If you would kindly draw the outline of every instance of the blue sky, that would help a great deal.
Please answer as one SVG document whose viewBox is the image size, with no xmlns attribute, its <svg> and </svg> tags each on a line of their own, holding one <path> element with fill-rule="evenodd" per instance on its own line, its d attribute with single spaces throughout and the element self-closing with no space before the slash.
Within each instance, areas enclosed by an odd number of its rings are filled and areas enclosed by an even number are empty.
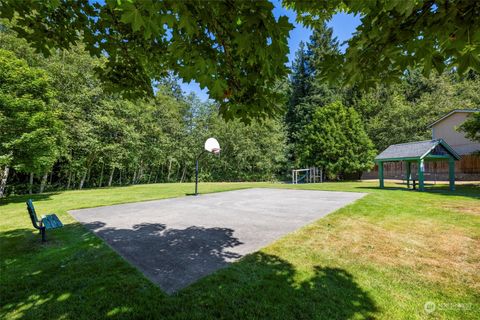
<svg viewBox="0 0 480 320">
<path fill-rule="evenodd" d="M 300 42 L 307 42 L 312 32 L 312 31 L 295 22 L 296 14 L 292 11 L 281 7 L 279 0 L 274 0 L 273 2 L 275 6 L 274 14 L 277 18 L 282 15 L 286 15 L 289 19 L 290 23 L 294 24 L 294 29 L 290 32 L 289 43 L 290 52 L 288 57 L 290 62 L 294 59 L 295 53 L 299 46 Z M 360 22 L 360 18 L 355 16 L 343 13 L 339 13 L 334 16 L 331 21 L 326 24 L 333 29 L 334 35 L 339 41 L 341 43 L 350 38 Z M 204 101 L 208 99 L 207 90 L 201 90 L 198 83 L 192 82 L 190 83 L 181 83 L 182 90 L 186 93 L 194 92 L 200 99 Z"/>
</svg>

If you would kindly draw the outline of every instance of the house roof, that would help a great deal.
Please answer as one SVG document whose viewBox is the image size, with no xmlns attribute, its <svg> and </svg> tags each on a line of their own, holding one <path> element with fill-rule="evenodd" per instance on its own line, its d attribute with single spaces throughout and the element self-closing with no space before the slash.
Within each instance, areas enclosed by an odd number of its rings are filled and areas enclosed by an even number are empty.
<svg viewBox="0 0 480 320">
<path fill-rule="evenodd" d="M 453 114 L 456 113 L 469 113 L 480 112 L 480 109 L 454 109 L 440 118 L 435 121 L 429 125 L 428 124 L 428 128 L 432 127 L 432 126 L 448 117 Z"/>
<path fill-rule="evenodd" d="M 437 146 L 440 146 L 437 151 L 442 152 L 451 156 L 456 160 L 460 160 L 460 157 L 445 141 L 441 139 L 435 140 L 430 140 L 406 143 L 398 144 L 391 145 L 377 156 L 374 160 L 389 160 L 394 161 L 405 160 L 422 159 L 424 158 L 435 150 Z"/>
</svg>

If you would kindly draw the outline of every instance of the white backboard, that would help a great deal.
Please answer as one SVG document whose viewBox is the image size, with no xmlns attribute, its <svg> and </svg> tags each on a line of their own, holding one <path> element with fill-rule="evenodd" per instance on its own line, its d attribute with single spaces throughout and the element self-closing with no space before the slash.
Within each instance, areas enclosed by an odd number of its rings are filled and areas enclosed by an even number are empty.
<svg viewBox="0 0 480 320">
<path fill-rule="evenodd" d="M 206 151 L 210 152 L 219 151 L 220 149 L 220 147 L 218 141 L 214 138 L 210 138 L 206 140 L 205 145 L 204 147 Z"/>
</svg>

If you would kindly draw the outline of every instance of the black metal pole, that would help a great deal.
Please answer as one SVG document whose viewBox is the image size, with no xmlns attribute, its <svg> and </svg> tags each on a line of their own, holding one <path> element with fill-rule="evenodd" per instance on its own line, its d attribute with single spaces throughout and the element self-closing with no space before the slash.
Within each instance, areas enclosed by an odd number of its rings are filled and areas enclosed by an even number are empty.
<svg viewBox="0 0 480 320">
<path fill-rule="evenodd" d="M 199 161 L 200 157 L 204 154 L 205 150 L 204 150 L 196 157 L 195 172 L 195 196 L 198 195 L 198 179 L 199 165 Z"/>
<path fill-rule="evenodd" d="M 195 195 L 198 195 L 198 174 L 199 164 L 199 160 L 197 156 L 196 162 L 195 173 L 196 177 L 195 182 Z"/>
</svg>

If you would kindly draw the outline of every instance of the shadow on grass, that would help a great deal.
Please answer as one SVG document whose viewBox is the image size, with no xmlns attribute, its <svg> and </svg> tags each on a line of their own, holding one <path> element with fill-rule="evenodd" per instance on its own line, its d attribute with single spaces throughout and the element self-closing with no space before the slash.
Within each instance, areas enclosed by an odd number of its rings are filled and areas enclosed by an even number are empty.
<svg viewBox="0 0 480 320">
<path fill-rule="evenodd" d="M 12 203 L 25 203 L 28 199 L 32 199 L 34 201 L 42 201 L 51 199 L 51 196 L 60 194 L 62 192 L 50 192 L 48 193 L 37 194 L 17 195 L 9 196 L 4 198 L 0 198 L 0 206 Z"/>
<path fill-rule="evenodd" d="M 346 270 L 324 266 L 315 266 L 306 277 L 304 273 L 298 273 L 294 266 L 285 260 L 273 255 L 258 252 L 247 256 L 239 262 L 181 291 L 175 299 L 180 304 L 187 304 L 187 308 L 200 314 L 207 310 L 210 317 L 223 317 L 235 319 L 246 318 L 269 319 L 332 319 L 371 318 L 377 310 L 374 301 L 370 297 L 355 281 L 353 276 Z M 192 296 L 196 296 L 194 300 L 190 300 Z"/>
<path fill-rule="evenodd" d="M 1 300 L 0 318 L 16 317 L 21 319 L 62 318 L 90 319 L 97 318 L 139 319 L 146 318 L 179 319 L 210 319 L 214 318 L 237 319 L 340 319 L 373 317 L 377 309 L 373 300 L 355 281 L 354 277 L 345 270 L 326 266 L 315 266 L 306 273 L 297 271 L 293 265 L 277 256 L 260 253 L 249 255 L 243 259 L 224 268 L 171 296 L 166 295 L 105 245 L 102 241 L 77 224 L 67 226 L 46 245 L 40 243 L 36 233 L 24 228 L 0 233 L 0 241 L 2 274 L 0 290 Z M 229 256 L 218 253 L 219 248 L 228 248 L 236 243 L 229 230 L 213 230 L 197 228 L 181 234 L 177 232 L 166 235 L 172 247 L 185 246 L 189 259 L 202 259 L 191 237 L 202 237 L 204 233 L 217 239 L 202 250 L 219 261 L 227 262 Z M 142 232 L 158 237 L 167 230 L 161 225 L 138 225 Z M 165 245 L 160 244 L 155 250 L 165 250 Z M 171 266 L 182 270 L 184 265 Z M 122 235 L 118 241 L 125 240 Z"/>
</svg>

